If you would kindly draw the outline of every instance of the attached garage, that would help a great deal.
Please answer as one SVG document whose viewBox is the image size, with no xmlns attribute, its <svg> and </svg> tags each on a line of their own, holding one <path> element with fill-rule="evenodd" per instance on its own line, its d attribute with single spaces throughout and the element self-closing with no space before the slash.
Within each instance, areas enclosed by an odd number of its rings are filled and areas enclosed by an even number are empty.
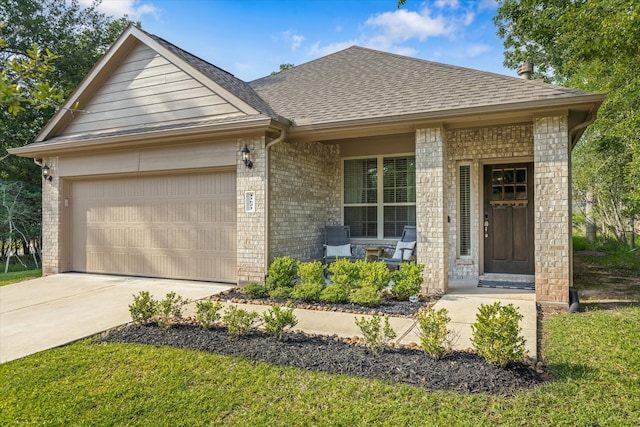
<svg viewBox="0 0 640 427">
<path fill-rule="evenodd" d="M 236 190 L 236 171 L 228 170 L 178 174 L 141 175 L 96 179 L 77 179 L 69 182 L 69 198 L 64 202 L 69 216 L 69 261 L 71 271 L 225 282 L 237 282 L 236 255 L 236 221 L 237 213 Z"/>
</svg>

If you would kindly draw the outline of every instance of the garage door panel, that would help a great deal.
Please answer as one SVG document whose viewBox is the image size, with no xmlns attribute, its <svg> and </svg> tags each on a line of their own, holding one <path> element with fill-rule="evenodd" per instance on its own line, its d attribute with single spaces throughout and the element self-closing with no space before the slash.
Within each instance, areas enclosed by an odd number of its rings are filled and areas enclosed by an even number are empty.
<svg viewBox="0 0 640 427">
<path fill-rule="evenodd" d="M 71 202 L 72 210 L 71 216 L 72 226 L 71 252 L 72 270 L 79 271 L 232 282 L 236 282 L 236 215 L 235 172 L 218 172 L 205 174 L 136 177 L 72 182 Z"/>
</svg>

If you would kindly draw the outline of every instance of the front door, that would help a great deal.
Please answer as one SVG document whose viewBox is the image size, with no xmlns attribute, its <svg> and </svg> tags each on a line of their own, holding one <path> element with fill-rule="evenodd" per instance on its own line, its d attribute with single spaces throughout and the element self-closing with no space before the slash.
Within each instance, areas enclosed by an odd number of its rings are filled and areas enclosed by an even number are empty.
<svg viewBox="0 0 640 427">
<path fill-rule="evenodd" d="M 533 163 L 528 163 L 516 164 L 484 165 L 484 213 L 482 222 L 484 241 L 484 272 L 489 273 L 528 274 L 534 274 L 533 191 Z"/>
</svg>

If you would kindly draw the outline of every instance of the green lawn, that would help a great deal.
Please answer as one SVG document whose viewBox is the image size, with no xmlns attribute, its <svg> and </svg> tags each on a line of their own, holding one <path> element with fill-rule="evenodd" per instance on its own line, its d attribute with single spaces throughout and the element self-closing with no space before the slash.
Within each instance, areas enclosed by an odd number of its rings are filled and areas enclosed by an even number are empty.
<svg viewBox="0 0 640 427">
<path fill-rule="evenodd" d="M 0 273 L 0 286 L 2 286 L 27 280 L 40 277 L 42 276 L 42 270 L 38 269 L 31 270 L 17 271 L 12 271 L 5 273 Z"/>
<path fill-rule="evenodd" d="M 545 322 L 545 357 L 556 376 L 555 381 L 532 390 L 501 396 L 432 392 L 419 388 L 353 377 L 310 372 L 188 350 L 124 344 L 95 344 L 87 340 L 0 365 L 0 425 L 221 425 L 296 426 L 300 425 L 341 426 L 373 425 L 406 426 L 414 425 L 453 426 L 535 425 L 546 426 L 634 426 L 640 418 L 640 353 L 637 348 L 640 337 L 640 307 L 623 309 L 556 316 Z"/>
</svg>

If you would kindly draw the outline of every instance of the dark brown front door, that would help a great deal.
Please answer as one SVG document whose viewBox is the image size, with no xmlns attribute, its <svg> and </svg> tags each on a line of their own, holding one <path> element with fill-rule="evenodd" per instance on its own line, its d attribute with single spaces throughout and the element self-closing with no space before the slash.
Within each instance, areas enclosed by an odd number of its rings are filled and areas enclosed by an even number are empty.
<svg viewBox="0 0 640 427">
<path fill-rule="evenodd" d="M 483 217 L 484 255 L 484 269 L 486 273 L 534 274 L 533 207 L 533 163 L 518 164 L 488 165 L 484 166 L 484 213 Z"/>
</svg>

